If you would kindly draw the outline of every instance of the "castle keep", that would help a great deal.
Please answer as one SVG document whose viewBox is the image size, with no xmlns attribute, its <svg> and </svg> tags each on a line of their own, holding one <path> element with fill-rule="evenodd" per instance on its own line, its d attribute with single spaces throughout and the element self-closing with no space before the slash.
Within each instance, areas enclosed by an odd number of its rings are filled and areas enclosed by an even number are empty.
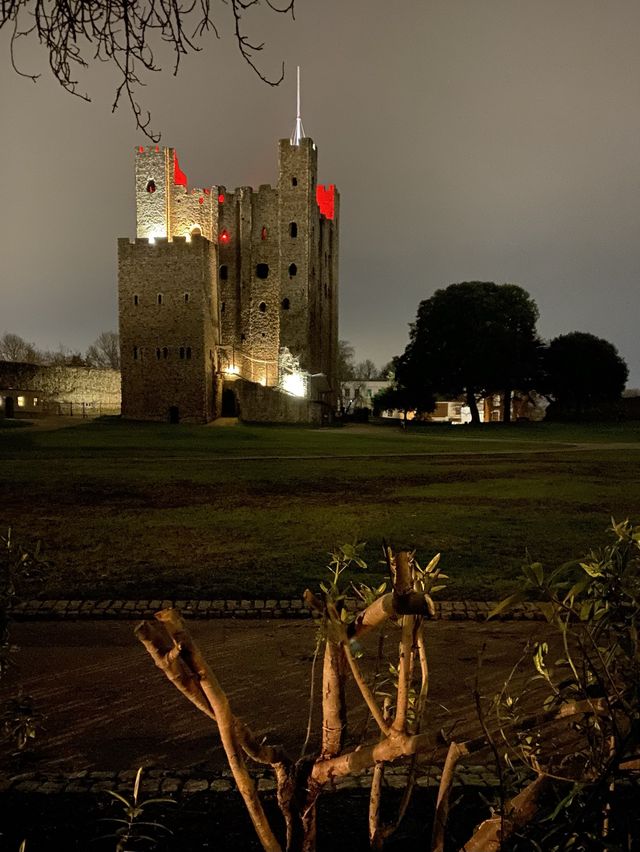
<svg viewBox="0 0 640 852">
<path fill-rule="evenodd" d="M 320 422 L 334 410 L 337 397 L 338 226 L 339 198 L 335 186 L 317 185 L 317 146 L 297 130 L 291 140 L 279 140 L 278 186 L 242 187 L 230 191 L 220 184 L 205 188 L 190 188 L 174 149 L 155 146 L 137 148 L 135 170 L 137 238 L 118 240 L 119 296 L 123 416 L 136 419 L 205 422 L 224 414 L 238 413 L 245 420 Z"/>
</svg>

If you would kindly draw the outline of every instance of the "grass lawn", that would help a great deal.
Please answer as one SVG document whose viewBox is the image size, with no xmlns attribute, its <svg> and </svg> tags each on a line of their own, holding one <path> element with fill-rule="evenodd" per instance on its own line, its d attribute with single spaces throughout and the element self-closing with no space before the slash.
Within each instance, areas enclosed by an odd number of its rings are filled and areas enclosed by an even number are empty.
<svg viewBox="0 0 640 852">
<path fill-rule="evenodd" d="M 205 427 L 126 423 L 114 418 L 51 431 L 36 427 L 0 430 L 0 529 L 10 526 L 23 542 L 41 539 L 53 569 L 43 597 L 221 597 L 296 596 L 323 576 L 329 551 L 338 543 L 365 540 L 369 572 L 359 572 L 363 579 L 376 580 L 385 573 L 379 563 L 383 538 L 395 546 L 414 546 L 424 561 L 441 550 L 444 570 L 451 577 L 445 597 L 497 598 L 512 588 L 527 557 L 553 564 L 577 557 L 605 542 L 611 516 L 640 521 L 640 424 L 502 426 L 413 428 L 351 426 L 333 429 L 245 426 Z"/>
</svg>

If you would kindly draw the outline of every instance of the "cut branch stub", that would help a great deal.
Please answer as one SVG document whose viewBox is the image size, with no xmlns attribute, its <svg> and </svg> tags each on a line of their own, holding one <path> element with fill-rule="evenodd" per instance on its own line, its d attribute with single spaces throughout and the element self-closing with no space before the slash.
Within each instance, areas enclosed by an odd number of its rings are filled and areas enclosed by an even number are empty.
<svg viewBox="0 0 640 852">
<path fill-rule="evenodd" d="M 395 569 L 393 578 L 394 592 L 397 596 L 401 598 L 410 593 L 413 589 L 413 563 L 411 553 L 405 550 L 401 550 L 396 553 L 393 563 Z"/>
</svg>

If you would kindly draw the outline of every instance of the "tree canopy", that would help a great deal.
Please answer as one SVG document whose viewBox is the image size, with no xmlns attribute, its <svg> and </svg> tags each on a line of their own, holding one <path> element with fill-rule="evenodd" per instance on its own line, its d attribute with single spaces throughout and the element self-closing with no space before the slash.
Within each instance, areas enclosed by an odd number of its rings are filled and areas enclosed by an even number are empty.
<svg viewBox="0 0 640 852">
<path fill-rule="evenodd" d="M 436 291 L 432 297 L 420 303 L 415 322 L 411 325 L 410 341 L 404 353 L 397 361 L 396 378 L 399 385 L 410 390 L 422 403 L 418 410 L 432 410 L 425 406 L 434 393 L 457 396 L 464 394 L 471 411 L 472 422 L 479 423 L 477 397 L 500 391 L 506 395 L 505 413 L 509 411 L 509 402 L 512 389 L 528 385 L 535 375 L 540 344 L 536 330 L 538 311 L 536 304 L 524 289 L 514 284 L 498 285 L 492 282 L 462 282 Z"/>
<path fill-rule="evenodd" d="M 88 349 L 86 355 L 86 362 L 88 366 L 103 369 L 120 370 L 120 354 L 119 337 L 118 333 L 111 331 L 106 332 L 101 332 L 94 343 Z"/>
<path fill-rule="evenodd" d="M 0 360 L 6 361 L 32 363 L 40 363 L 41 356 L 34 344 L 28 342 L 18 335 L 13 333 L 7 332 L 0 337 Z"/>
<path fill-rule="evenodd" d="M 10 59 L 16 72 L 35 81 L 40 75 L 21 69 L 17 52 L 19 39 L 24 37 L 37 40 L 48 52 L 50 70 L 57 82 L 68 92 L 88 101 L 89 97 L 79 86 L 77 73 L 96 59 L 116 67 L 120 77 L 113 105 L 115 111 L 122 97 L 128 100 L 139 128 L 154 142 L 159 141 L 159 135 L 150 130 L 150 114 L 141 107 L 137 99 L 137 88 L 145 83 L 142 74 L 161 70 L 156 58 L 160 46 L 166 45 L 173 54 L 173 74 L 177 74 L 182 56 L 201 50 L 200 42 L 209 32 L 220 38 L 216 15 L 231 14 L 234 37 L 241 55 L 264 82 L 276 87 L 284 77 L 284 63 L 279 77 L 270 80 L 256 64 L 256 54 L 265 46 L 248 38 L 241 19 L 250 7 L 257 5 L 257 0 L 223 0 L 219 3 L 208 0 L 183 4 L 168 0 L 149 0 L 142 2 L 123 0 L 65 0 L 64 4 L 56 0 L 5 0 L 0 9 L 0 29 L 10 30 Z M 278 5 L 270 0 L 265 0 L 269 10 L 280 14 L 293 13 L 295 0 L 284 0 Z"/>
<path fill-rule="evenodd" d="M 557 407 L 562 413 L 578 417 L 589 410 L 593 411 L 620 398 L 628 377 L 628 367 L 613 344 L 592 334 L 583 332 L 573 332 L 551 340 L 543 355 L 543 390 L 554 398 Z"/>
</svg>

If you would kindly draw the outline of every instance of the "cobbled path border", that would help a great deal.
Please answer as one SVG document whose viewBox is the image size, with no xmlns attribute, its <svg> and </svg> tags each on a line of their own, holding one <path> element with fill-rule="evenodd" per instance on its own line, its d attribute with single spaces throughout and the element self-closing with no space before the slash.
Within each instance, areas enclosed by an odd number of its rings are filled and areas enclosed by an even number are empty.
<svg viewBox="0 0 640 852">
<path fill-rule="evenodd" d="M 139 600 L 105 599 L 101 600 L 33 600 L 19 602 L 11 608 L 11 615 L 15 620 L 100 619 L 117 619 L 121 620 L 151 618 L 158 610 L 175 607 L 187 618 L 209 619 L 224 618 L 311 618 L 311 613 L 306 607 L 302 599 L 233 599 L 221 600 L 171 599 Z M 468 601 L 439 601 L 435 603 L 436 619 L 485 621 L 496 602 Z M 541 613 L 533 603 L 523 603 L 496 617 L 500 620 L 544 620 Z M 357 607 L 357 600 L 348 598 L 347 607 L 354 611 Z"/>
<path fill-rule="evenodd" d="M 137 770 L 124 770 L 116 771 L 84 770 L 64 775 L 47 773 L 26 772 L 9 777 L 0 777 L 0 794 L 9 793 L 60 795 L 78 793 L 96 795 L 110 790 L 125 795 L 131 792 Z M 230 771 L 210 772 L 149 768 L 143 774 L 140 788 L 143 797 L 162 795 L 182 796 L 205 792 L 210 793 L 229 793 L 236 790 Z M 498 778 L 489 766 L 465 766 L 456 770 L 456 786 L 490 788 L 499 786 Z M 341 790 L 370 789 L 371 772 L 364 773 L 337 781 L 328 789 Z M 389 788 L 404 789 L 407 778 L 407 766 L 387 766 L 385 770 L 385 783 Z M 441 772 L 434 770 L 429 773 L 417 774 L 416 785 L 423 788 L 437 787 L 440 781 Z M 259 791 L 276 792 L 275 780 L 263 770 L 254 773 Z"/>
</svg>

